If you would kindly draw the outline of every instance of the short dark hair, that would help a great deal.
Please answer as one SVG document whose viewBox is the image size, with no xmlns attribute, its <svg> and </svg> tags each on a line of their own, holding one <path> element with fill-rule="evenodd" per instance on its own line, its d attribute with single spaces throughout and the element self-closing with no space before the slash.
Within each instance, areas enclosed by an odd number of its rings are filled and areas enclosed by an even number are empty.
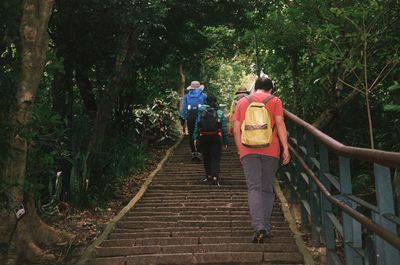
<svg viewBox="0 0 400 265">
<path fill-rule="evenodd" d="M 218 106 L 218 100 L 216 96 L 212 94 L 208 94 L 206 100 L 205 100 L 207 105 L 208 105 L 213 108 L 217 108 Z"/>
<path fill-rule="evenodd" d="M 256 90 L 260 89 L 268 91 L 272 89 L 273 89 L 273 83 L 269 78 L 265 76 L 261 76 L 256 80 L 254 89 Z"/>
</svg>

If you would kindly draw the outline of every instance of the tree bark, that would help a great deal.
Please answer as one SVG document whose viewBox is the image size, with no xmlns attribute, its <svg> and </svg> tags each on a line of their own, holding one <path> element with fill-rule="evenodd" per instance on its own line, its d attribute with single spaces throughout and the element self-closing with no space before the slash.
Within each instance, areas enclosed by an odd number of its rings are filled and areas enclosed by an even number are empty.
<svg viewBox="0 0 400 265">
<path fill-rule="evenodd" d="M 183 66 L 181 63 L 179 66 L 179 73 L 180 79 L 179 83 L 178 94 L 181 100 L 179 102 L 179 111 L 182 107 L 182 99 L 184 95 L 185 91 L 185 85 L 186 81 L 184 71 Z"/>
<path fill-rule="evenodd" d="M 64 61 L 64 72 L 59 72 L 55 73 L 53 85 L 52 90 L 53 106 L 53 110 L 58 113 L 63 120 L 66 116 L 69 120 L 72 116 L 73 89 L 73 62 L 69 59 L 64 56 L 65 60 Z"/>
<path fill-rule="evenodd" d="M 111 120 L 113 108 L 119 92 L 124 81 L 128 75 L 127 63 L 133 56 L 135 49 L 132 42 L 134 41 L 134 31 L 127 31 L 122 35 L 121 42 L 120 51 L 116 57 L 115 70 L 110 88 L 104 92 L 100 99 L 97 109 L 96 117 L 94 125 L 93 132 L 88 149 L 87 167 L 90 173 L 89 185 L 93 184 L 101 173 L 102 171 L 101 161 L 105 136 L 106 138 L 106 130 Z"/>
<path fill-rule="evenodd" d="M 34 205 L 24 195 L 24 189 L 26 174 L 27 148 L 27 142 L 23 135 L 23 127 L 27 125 L 31 118 L 32 107 L 42 75 L 48 46 L 48 35 L 47 31 L 48 21 L 52 11 L 53 0 L 24 0 L 23 5 L 23 14 L 21 20 L 20 30 L 22 45 L 22 55 L 21 76 L 16 95 L 16 100 L 9 113 L 12 124 L 12 128 L 8 138 L 10 149 L 10 155 L 8 160 L 4 162 L 0 176 L 1 182 L 7 186 L 4 193 L 5 201 L 0 210 L 0 243 L 3 250 L 0 257 L 0 263 L 10 265 L 18 264 L 21 259 L 27 259 L 30 264 L 38 260 L 46 262 L 50 262 L 55 259 L 53 255 L 45 254 L 36 243 L 55 243 L 50 238 L 57 240 L 61 239 L 60 234 L 44 225 L 37 216 Z M 27 213 L 22 219 L 17 220 L 14 212 L 21 204 L 25 205 Z M 47 239 L 42 238 L 46 233 Z"/>
<path fill-rule="evenodd" d="M 303 103 L 303 92 L 300 86 L 299 85 L 298 62 L 298 54 L 295 52 L 291 52 L 290 62 L 291 66 L 291 70 L 293 83 L 293 87 L 295 98 L 295 107 L 296 113 L 300 118 L 304 118 L 304 111 L 302 101 Z"/>
<path fill-rule="evenodd" d="M 359 92 L 355 90 L 354 90 L 349 94 L 341 101 L 337 104 L 328 108 L 323 112 L 320 115 L 313 123 L 312 125 L 317 128 L 321 130 L 325 128 L 330 124 L 331 124 L 336 117 L 343 108 L 345 106 L 359 94 Z"/>
<path fill-rule="evenodd" d="M 89 79 L 89 72 L 90 66 L 87 65 L 77 64 L 75 73 L 77 86 L 80 92 L 85 108 L 88 113 L 90 117 L 95 118 L 97 109 L 97 105 L 94 93 L 93 92 L 92 85 Z"/>
</svg>

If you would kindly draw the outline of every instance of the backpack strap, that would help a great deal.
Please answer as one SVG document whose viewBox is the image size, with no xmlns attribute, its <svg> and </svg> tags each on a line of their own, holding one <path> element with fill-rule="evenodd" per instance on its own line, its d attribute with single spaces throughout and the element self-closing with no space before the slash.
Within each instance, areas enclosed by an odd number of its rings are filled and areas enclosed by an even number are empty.
<svg viewBox="0 0 400 265">
<path fill-rule="evenodd" d="M 252 95 L 249 95 L 247 96 L 244 97 L 250 102 L 250 104 L 255 101 L 254 100 L 251 96 Z"/>
<path fill-rule="evenodd" d="M 265 106 L 271 99 L 275 97 L 275 96 L 271 94 L 272 95 L 267 96 L 262 102 Z"/>
<path fill-rule="evenodd" d="M 275 96 L 271 94 L 272 95 L 267 96 L 262 102 L 264 105 L 268 103 L 271 99 L 275 97 Z M 252 95 L 249 95 L 247 96 L 244 97 L 251 103 L 255 101 L 254 100 L 251 96 Z"/>
<path fill-rule="evenodd" d="M 272 95 L 267 96 L 262 102 L 265 106 L 271 99 L 275 97 L 275 96 L 271 94 Z M 276 128 L 276 124 L 275 122 L 272 129 L 274 132 L 275 126 Z"/>
</svg>

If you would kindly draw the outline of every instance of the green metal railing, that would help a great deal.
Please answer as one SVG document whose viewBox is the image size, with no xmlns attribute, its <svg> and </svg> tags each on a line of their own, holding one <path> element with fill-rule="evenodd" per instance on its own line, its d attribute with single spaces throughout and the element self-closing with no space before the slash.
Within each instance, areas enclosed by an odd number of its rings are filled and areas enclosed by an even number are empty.
<svg viewBox="0 0 400 265">
<path fill-rule="evenodd" d="M 322 242 L 325 246 L 328 265 L 336 264 L 357 265 L 366 264 L 391 265 L 400 264 L 400 239 L 399 234 L 400 218 L 396 216 L 394 195 L 392 187 L 392 176 L 395 170 L 400 170 L 400 153 L 346 146 L 329 137 L 311 125 L 285 110 L 285 117 L 288 128 L 290 148 L 292 156 L 292 163 L 283 168 L 283 182 L 290 194 L 289 202 L 300 205 L 302 226 L 311 228 L 311 238 L 314 246 L 319 246 Z M 374 196 L 367 201 L 353 194 L 352 173 L 359 167 L 370 168 L 372 178 L 374 178 L 375 188 Z"/>
</svg>

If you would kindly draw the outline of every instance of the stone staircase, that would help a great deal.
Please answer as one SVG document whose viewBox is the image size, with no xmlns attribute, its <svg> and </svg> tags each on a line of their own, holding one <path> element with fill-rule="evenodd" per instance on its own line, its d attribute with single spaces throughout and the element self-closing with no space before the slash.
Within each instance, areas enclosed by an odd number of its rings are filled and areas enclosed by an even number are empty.
<svg viewBox="0 0 400 265">
<path fill-rule="evenodd" d="M 279 201 L 275 202 L 272 221 L 274 237 L 263 244 L 257 244 L 251 243 L 253 233 L 251 229 L 247 201 L 246 183 L 240 163 L 232 143 L 227 151 L 223 153 L 221 164 L 221 187 L 210 186 L 202 181 L 204 173 L 202 163 L 191 162 L 187 144 L 188 139 L 184 139 L 164 167 L 156 176 L 142 198 L 117 224 L 106 240 L 96 249 L 96 258 L 91 260 L 90 265 L 135 265 L 166 264 L 258 264 L 303 264 L 303 258 L 298 249 L 288 225 L 284 218 Z"/>
</svg>

